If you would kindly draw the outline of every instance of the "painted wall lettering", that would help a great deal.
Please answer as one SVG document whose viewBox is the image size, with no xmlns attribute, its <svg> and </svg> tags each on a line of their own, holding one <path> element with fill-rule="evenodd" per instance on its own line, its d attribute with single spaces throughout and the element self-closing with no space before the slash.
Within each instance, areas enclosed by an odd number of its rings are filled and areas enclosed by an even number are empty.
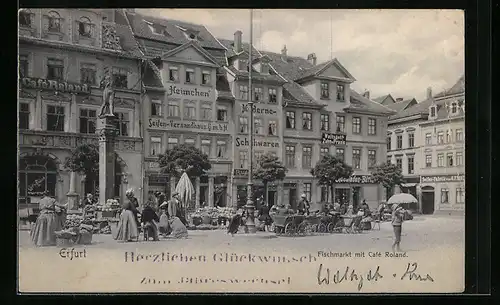
<svg viewBox="0 0 500 305">
<path fill-rule="evenodd" d="M 150 118 L 149 121 L 148 128 L 155 129 L 167 130 L 174 129 L 189 129 L 199 131 L 209 132 L 216 133 L 224 133 L 228 132 L 229 128 L 227 123 L 209 122 L 182 121 L 174 120 L 166 120 L 155 118 Z"/>
<path fill-rule="evenodd" d="M 262 141 L 254 139 L 253 146 L 256 147 L 265 147 L 278 148 L 279 146 L 279 142 Z M 236 147 L 244 146 L 248 146 L 250 143 L 250 142 L 247 137 L 243 138 L 240 138 L 238 137 L 235 139 Z"/>
</svg>

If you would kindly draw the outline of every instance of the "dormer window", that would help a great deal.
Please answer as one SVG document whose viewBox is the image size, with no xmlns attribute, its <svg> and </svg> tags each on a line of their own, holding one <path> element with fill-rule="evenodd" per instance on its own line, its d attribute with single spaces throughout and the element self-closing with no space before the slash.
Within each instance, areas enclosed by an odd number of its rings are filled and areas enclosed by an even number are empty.
<svg viewBox="0 0 500 305">
<path fill-rule="evenodd" d="M 60 15 L 56 12 L 55 11 L 51 11 L 48 15 L 48 30 L 51 32 L 61 32 L 61 19 Z"/>
<path fill-rule="evenodd" d="M 22 27 L 26 27 L 31 28 L 34 22 L 33 21 L 34 14 L 30 11 L 26 9 L 24 9 L 19 12 L 19 25 Z"/>
<path fill-rule="evenodd" d="M 430 109 L 430 117 L 432 118 L 436 117 L 437 109 L 438 108 L 434 105 L 435 106 L 431 106 Z"/>
<path fill-rule="evenodd" d="M 93 25 L 88 17 L 81 17 L 79 21 L 78 22 L 78 27 L 79 35 L 85 37 L 91 38 L 93 36 L 92 33 Z"/>
<path fill-rule="evenodd" d="M 456 114 L 458 109 L 457 108 L 457 102 L 453 102 L 451 106 L 451 112 L 452 114 Z"/>
</svg>

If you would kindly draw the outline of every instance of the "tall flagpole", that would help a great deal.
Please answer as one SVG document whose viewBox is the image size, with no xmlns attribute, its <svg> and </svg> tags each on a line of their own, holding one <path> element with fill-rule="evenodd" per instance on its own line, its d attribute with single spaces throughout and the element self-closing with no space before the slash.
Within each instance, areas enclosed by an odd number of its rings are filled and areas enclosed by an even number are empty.
<svg viewBox="0 0 500 305">
<path fill-rule="evenodd" d="M 250 32 L 249 55 L 249 66 L 248 64 L 249 78 L 248 86 L 249 88 L 248 101 L 248 105 L 250 110 L 250 114 L 249 143 L 250 141 L 249 150 L 250 155 L 249 158 L 248 183 L 247 184 L 247 201 L 246 210 L 247 212 L 246 223 L 249 233 L 256 233 L 256 230 L 254 218 L 255 206 L 253 200 L 253 153 L 254 121 L 253 106 L 252 73 L 252 59 L 253 37 L 253 11 L 254 10 L 250 9 Z"/>
</svg>

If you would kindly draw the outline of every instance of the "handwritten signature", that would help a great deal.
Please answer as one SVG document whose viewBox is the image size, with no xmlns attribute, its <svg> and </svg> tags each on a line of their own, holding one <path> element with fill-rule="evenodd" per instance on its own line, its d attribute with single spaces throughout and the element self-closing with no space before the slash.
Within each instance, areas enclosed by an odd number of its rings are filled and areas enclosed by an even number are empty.
<svg viewBox="0 0 500 305">
<path fill-rule="evenodd" d="M 348 266 L 344 269 L 339 270 L 339 269 L 332 271 L 331 269 L 320 264 L 317 273 L 317 277 L 318 285 L 322 285 L 339 284 L 343 282 L 357 282 L 357 288 L 359 292 L 362 289 L 365 281 L 372 282 L 376 282 L 384 277 L 381 273 L 379 265 L 366 271 L 362 272 Z M 429 281 L 434 283 L 434 279 L 427 273 L 423 275 L 417 273 L 418 264 L 415 262 L 407 264 L 405 272 L 398 280 L 410 280 L 424 282 Z M 396 278 L 397 274 L 393 273 L 393 277 Z"/>
</svg>

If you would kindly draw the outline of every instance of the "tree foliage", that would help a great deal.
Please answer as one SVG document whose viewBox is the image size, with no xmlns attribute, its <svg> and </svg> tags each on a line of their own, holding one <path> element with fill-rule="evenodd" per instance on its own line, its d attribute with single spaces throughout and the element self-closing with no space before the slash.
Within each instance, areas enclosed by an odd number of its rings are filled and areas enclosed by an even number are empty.
<svg viewBox="0 0 500 305">
<path fill-rule="evenodd" d="M 262 181 L 265 185 L 271 182 L 278 180 L 283 180 L 285 177 L 288 170 L 281 162 L 278 157 L 272 154 L 268 153 L 261 156 L 257 161 L 257 166 L 253 174 L 253 178 Z"/>
<path fill-rule="evenodd" d="M 207 155 L 202 152 L 197 148 L 193 146 L 182 144 L 166 151 L 164 154 L 160 154 L 158 162 L 163 173 L 165 173 L 171 176 L 180 177 L 185 170 L 189 177 L 199 177 L 201 176 L 211 169 L 211 165 Z"/>
<path fill-rule="evenodd" d="M 348 178 L 352 175 L 353 171 L 351 166 L 347 165 L 344 161 L 331 155 L 325 155 L 320 161 L 316 163 L 315 167 L 310 170 L 311 174 L 316 178 L 317 178 L 320 185 L 324 185 L 331 186 L 335 184 L 337 179 L 342 178 Z"/>
<path fill-rule="evenodd" d="M 401 170 L 397 165 L 390 163 L 383 163 L 383 164 L 376 166 L 372 169 L 371 173 L 375 182 L 376 183 L 381 184 L 387 189 L 391 189 L 395 186 L 403 183 L 403 176 Z"/>
<path fill-rule="evenodd" d="M 97 145 L 93 144 L 82 144 L 75 148 L 72 152 L 70 157 L 66 158 L 64 166 L 72 171 L 82 174 L 86 175 L 90 179 L 98 177 L 99 171 L 99 149 Z"/>
</svg>

